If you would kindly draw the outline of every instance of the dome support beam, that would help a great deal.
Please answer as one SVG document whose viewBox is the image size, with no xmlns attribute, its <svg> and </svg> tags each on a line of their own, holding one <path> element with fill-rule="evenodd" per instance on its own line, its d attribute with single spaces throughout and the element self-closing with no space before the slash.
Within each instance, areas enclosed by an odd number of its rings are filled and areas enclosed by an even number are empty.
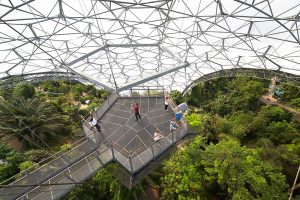
<svg viewBox="0 0 300 200">
<path fill-rule="evenodd" d="M 90 82 L 107 90 L 111 92 L 114 92 L 115 90 L 114 88 L 100 82 L 95 78 L 89 75 L 84 74 L 82 71 L 81 71 L 70 67 L 73 65 L 81 61 L 98 52 L 103 50 L 108 46 L 106 45 L 105 45 L 89 53 L 74 60 L 68 63 L 63 63 L 57 68 L 63 68 L 76 74 L 82 77 Z"/>
<path fill-rule="evenodd" d="M 190 63 L 187 63 L 180 65 L 176 67 L 159 72 L 143 78 L 132 82 L 127 84 L 122 87 L 116 89 L 117 94 L 118 92 L 126 90 L 138 85 L 142 84 L 151 80 L 153 80 L 160 77 L 172 72 L 177 71 L 183 68 L 190 66 Z"/>
<path fill-rule="evenodd" d="M 76 74 L 82 77 L 90 82 L 103 88 L 111 92 L 116 92 L 116 89 L 108 85 L 104 84 L 100 82 L 95 78 L 91 76 L 86 74 L 80 70 L 78 70 L 70 67 L 73 65 L 95 54 L 110 47 L 121 47 L 125 48 L 136 47 L 155 46 L 158 46 L 158 43 L 154 43 L 152 44 L 107 44 L 78 58 L 68 63 L 63 63 L 57 68 L 63 68 Z"/>
</svg>

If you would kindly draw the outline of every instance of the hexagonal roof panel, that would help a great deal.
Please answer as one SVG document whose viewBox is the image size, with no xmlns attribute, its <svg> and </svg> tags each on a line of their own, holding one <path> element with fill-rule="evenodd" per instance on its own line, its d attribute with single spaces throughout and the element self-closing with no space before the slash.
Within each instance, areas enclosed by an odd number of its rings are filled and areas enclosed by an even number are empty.
<svg viewBox="0 0 300 200">
<path fill-rule="evenodd" d="M 193 81 L 206 74 L 221 70 L 235 68 L 253 68 L 277 70 L 300 75 L 300 2 L 296 0 L 203 0 L 199 1 L 191 0 L 57 0 L 0 0 L 0 78 L 12 75 L 50 72 L 73 72 L 102 87 L 113 90 L 124 89 L 137 85 L 159 85 L 171 89 L 177 89 L 182 90 Z"/>
</svg>

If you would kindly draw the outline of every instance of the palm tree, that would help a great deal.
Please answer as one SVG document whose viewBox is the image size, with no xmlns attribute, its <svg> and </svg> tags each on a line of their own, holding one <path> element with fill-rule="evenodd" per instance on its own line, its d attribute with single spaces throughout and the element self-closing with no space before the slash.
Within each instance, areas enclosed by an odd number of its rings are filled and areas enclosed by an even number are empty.
<svg viewBox="0 0 300 200">
<path fill-rule="evenodd" d="M 61 131 L 65 124 L 66 118 L 56 110 L 54 106 L 49 103 L 40 100 L 36 98 L 31 99 L 17 98 L 12 98 L 10 101 L 6 100 L 0 99 L 0 132 L 8 134 L 17 134 L 19 138 L 33 143 L 38 145 L 47 146 L 47 140 L 52 138 Z"/>
</svg>

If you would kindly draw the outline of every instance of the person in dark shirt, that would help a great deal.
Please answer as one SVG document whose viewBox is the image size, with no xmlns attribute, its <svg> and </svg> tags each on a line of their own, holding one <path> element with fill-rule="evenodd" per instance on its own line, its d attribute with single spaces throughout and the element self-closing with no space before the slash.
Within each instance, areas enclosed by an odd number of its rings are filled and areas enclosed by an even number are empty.
<svg viewBox="0 0 300 200">
<path fill-rule="evenodd" d="M 141 117 L 139 112 L 140 110 L 139 104 L 138 103 L 134 103 L 136 104 L 132 106 L 134 107 L 132 107 L 135 114 L 136 119 L 138 122 L 138 117 L 141 121 Z"/>
</svg>

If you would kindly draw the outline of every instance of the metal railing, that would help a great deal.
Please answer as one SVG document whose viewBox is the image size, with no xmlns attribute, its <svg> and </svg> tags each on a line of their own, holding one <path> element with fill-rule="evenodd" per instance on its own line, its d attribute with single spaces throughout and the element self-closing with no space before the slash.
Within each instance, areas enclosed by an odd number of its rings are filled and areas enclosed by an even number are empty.
<svg viewBox="0 0 300 200">
<path fill-rule="evenodd" d="M 129 90 L 122 91 L 120 94 L 121 97 L 139 97 L 144 96 L 142 97 L 153 96 L 163 96 L 164 92 L 164 88 L 161 86 L 138 86 L 134 87 Z"/>
</svg>

